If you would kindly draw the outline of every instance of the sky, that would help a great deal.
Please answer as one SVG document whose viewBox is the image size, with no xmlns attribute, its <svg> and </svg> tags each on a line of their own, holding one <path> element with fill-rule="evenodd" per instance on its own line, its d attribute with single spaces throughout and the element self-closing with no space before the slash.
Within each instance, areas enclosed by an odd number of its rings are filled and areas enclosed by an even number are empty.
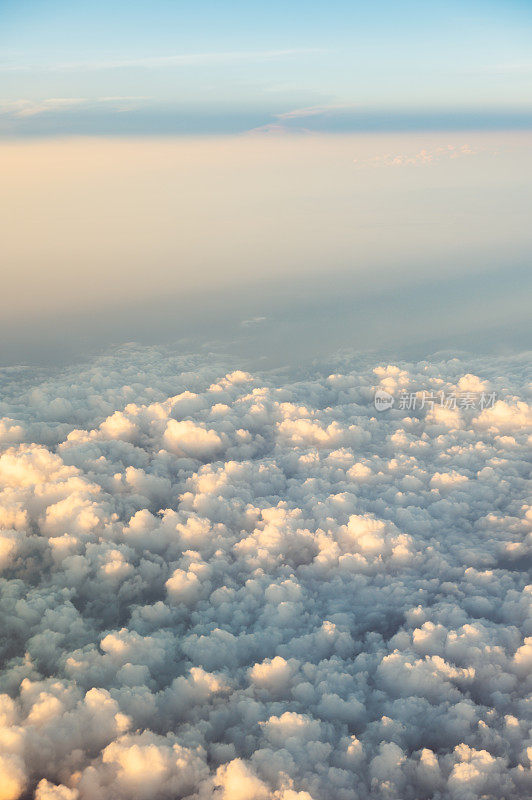
<svg viewBox="0 0 532 800">
<path fill-rule="evenodd" d="M 34 2 L 0 3 L 0 158 L 2 169 L 4 272 L 1 324 L 3 362 L 67 360 L 107 344 L 127 340 L 154 342 L 184 339 L 230 347 L 268 359 L 293 358 L 340 346 L 413 348 L 412 355 L 443 347 L 510 349 L 527 345 L 526 293 L 529 289 L 532 97 L 532 6 L 526 2 L 334 2 L 330 3 Z M 27 323 L 14 335 L 13 324 L 23 313 Z"/>
<path fill-rule="evenodd" d="M 3 0 L 0 8 L 1 82 L 0 133 L 5 136 L 69 133 L 148 134 L 237 133 L 265 125 L 326 130 L 399 129 L 469 126 L 480 127 L 530 126 L 532 78 L 530 51 L 532 8 L 528 2 L 491 0 L 435 2 L 380 0 L 376 2 L 210 2 L 76 2 Z"/>
<path fill-rule="evenodd" d="M 532 219 L 532 2 L 520 1 L 227 2 L 0 0 L 0 800 L 521 800 L 532 795 L 530 522 Z"/>
</svg>

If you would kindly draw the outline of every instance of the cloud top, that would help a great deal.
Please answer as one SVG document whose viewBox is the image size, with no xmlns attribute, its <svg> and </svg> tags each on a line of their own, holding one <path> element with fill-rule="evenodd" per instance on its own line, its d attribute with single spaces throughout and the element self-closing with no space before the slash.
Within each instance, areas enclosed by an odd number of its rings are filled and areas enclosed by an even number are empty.
<svg viewBox="0 0 532 800">
<path fill-rule="evenodd" d="M 132 346 L 110 353 L 86 366 L 46 378 L 21 371 L 4 371 L 0 455 L 2 671 L 0 675 L 1 800 L 73 800 L 318 800 L 523 798 L 530 793 L 530 667 L 532 663 L 531 588 L 529 582 L 531 509 L 525 502 L 530 424 L 525 358 L 468 358 L 387 364 L 345 359 L 306 375 L 246 373 L 225 362 Z M 373 395 L 377 391 L 491 391 L 498 398 L 491 408 L 374 410 Z"/>
</svg>

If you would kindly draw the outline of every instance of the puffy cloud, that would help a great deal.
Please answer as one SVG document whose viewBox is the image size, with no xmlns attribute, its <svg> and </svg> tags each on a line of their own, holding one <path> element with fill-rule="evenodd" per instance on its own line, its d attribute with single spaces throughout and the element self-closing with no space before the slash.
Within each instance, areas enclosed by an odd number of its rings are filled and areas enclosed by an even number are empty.
<svg viewBox="0 0 532 800">
<path fill-rule="evenodd" d="M 178 421 L 172 419 L 168 422 L 164 435 L 164 443 L 171 452 L 203 460 L 215 457 L 220 451 L 222 447 L 222 441 L 219 435 L 212 429 L 208 430 L 188 420 Z"/>
<path fill-rule="evenodd" d="M 294 672 L 294 668 L 297 663 L 288 661 L 280 656 L 276 656 L 272 659 L 265 659 L 264 661 L 256 663 L 249 671 L 250 680 L 255 688 L 264 690 L 273 696 L 282 696 L 287 693 Z"/>
<path fill-rule="evenodd" d="M 36 787 L 35 796 L 35 800 L 78 800 L 79 794 L 76 789 L 72 789 L 64 785 L 55 785 L 43 778 Z"/>
<path fill-rule="evenodd" d="M 207 768 L 202 754 L 179 745 L 172 736 L 163 737 L 147 732 L 137 735 L 123 736 L 112 742 L 102 751 L 101 758 L 85 770 L 79 783 L 81 797 L 106 798 L 110 793 L 114 797 L 130 800 L 148 800 L 153 797 L 184 797 L 191 794 L 193 790 L 207 774 Z"/>
<path fill-rule="evenodd" d="M 0 787 L 0 796 L 1 800 L 17 800 L 22 794 L 26 785 L 26 775 L 22 758 L 16 755 L 6 754 L 0 754 L 0 776 L 1 780 Z"/>
<path fill-rule="evenodd" d="M 226 765 L 219 768 L 216 775 L 216 785 L 221 788 L 220 800 L 267 800 L 271 796 L 265 783 L 256 776 L 242 760 L 238 759 L 234 759 Z"/>
<path fill-rule="evenodd" d="M 127 346 L 84 366 L 45 376 L 6 372 L 0 423 L 0 614 L 2 619 L 0 689 L 0 800 L 175 800 L 368 800 L 374 798 L 473 800 L 500 797 L 516 800 L 530 795 L 530 692 L 532 622 L 529 574 L 532 514 L 526 501 L 530 427 L 525 358 L 469 358 L 386 364 L 343 357 L 310 375 L 250 374 L 221 361 L 172 354 L 168 349 Z M 391 392 L 495 395 L 489 407 L 431 405 L 375 411 L 374 390 Z"/>
</svg>

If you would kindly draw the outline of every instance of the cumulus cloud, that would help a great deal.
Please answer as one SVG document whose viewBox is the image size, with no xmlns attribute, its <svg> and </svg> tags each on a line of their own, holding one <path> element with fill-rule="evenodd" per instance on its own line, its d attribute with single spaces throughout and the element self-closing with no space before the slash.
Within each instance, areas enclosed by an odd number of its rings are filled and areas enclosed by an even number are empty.
<svg viewBox="0 0 532 800">
<path fill-rule="evenodd" d="M 1 374 L 0 435 L 0 602 L 2 667 L 0 677 L 0 800 L 322 800 L 481 800 L 519 800 L 531 794 L 530 681 L 532 662 L 532 587 L 529 580 L 532 511 L 527 502 L 531 421 L 525 357 L 441 359 L 429 362 L 387 364 L 343 357 L 306 375 L 247 373 L 220 359 L 176 355 L 165 349 L 127 346 L 81 367 L 46 376 L 10 369 Z M 390 392 L 496 393 L 490 407 L 421 407 L 375 411 L 375 390 Z"/>
<path fill-rule="evenodd" d="M 449 144 L 449 145 L 425 148 L 420 150 L 408 153 L 386 153 L 369 158 L 361 159 L 355 158 L 354 163 L 361 167 L 394 167 L 428 165 L 451 159 L 456 159 L 476 155 L 478 151 L 468 144 L 457 145 Z"/>
</svg>

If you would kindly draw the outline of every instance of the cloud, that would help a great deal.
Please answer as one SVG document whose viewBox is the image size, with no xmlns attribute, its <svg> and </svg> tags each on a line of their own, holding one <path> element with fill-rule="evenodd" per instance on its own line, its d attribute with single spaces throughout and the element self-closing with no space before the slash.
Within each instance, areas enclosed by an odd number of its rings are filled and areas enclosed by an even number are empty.
<svg viewBox="0 0 532 800">
<path fill-rule="evenodd" d="M 243 327 L 250 327 L 254 326 L 259 325 L 264 322 L 269 318 L 265 316 L 256 316 L 249 319 L 242 320 L 240 324 Z"/>
<path fill-rule="evenodd" d="M 447 145 L 429 149 L 422 149 L 416 152 L 407 154 L 403 153 L 388 153 L 370 158 L 360 159 L 355 158 L 354 163 L 361 167 L 373 166 L 374 167 L 392 167 L 426 165 L 432 164 L 447 160 L 451 160 L 476 155 L 478 151 L 468 144 L 458 145 L 452 145 Z"/>
<path fill-rule="evenodd" d="M 32 136 L 120 135 L 125 137 L 170 135 L 180 137 L 207 134 L 243 136 L 248 137 L 300 135 L 309 136 L 390 133 L 400 134 L 469 132 L 473 133 L 529 130 L 532 126 L 532 115 L 529 109 L 417 109 L 403 110 L 342 105 L 318 106 L 285 110 L 286 102 L 273 96 L 262 104 L 235 102 L 229 105 L 213 101 L 210 96 L 195 103 L 188 97 L 159 99 L 143 95 L 117 94 L 88 97 L 49 97 L 0 100 L 0 134 L 5 138 Z M 215 66 L 225 63 L 244 64 L 253 60 L 254 53 L 234 53 L 189 57 L 117 63 L 59 65 L 55 67 L 34 65 L 27 68 L 40 73 L 50 69 L 65 70 L 114 69 L 130 67 L 168 69 L 183 66 Z M 382 156 L 390 161 L 415 158 L 420 162 L 440 155 L 419 151 L 411 153 L 389 153 Z M 256 58 L 266 60 L 295 58 L 300 51 L 273 51 L 257 54 Z"/>
<path fill-rule="evenodd" d="M 267 122 L 249 129 L 247 133 L 251 135 L 321 134 L 328 133 L 345 134 L 357 132 L 429 132 L 528 129 L 531 124 L 530 112 L 526 109 L 517 110 L 480 108 L 456 109 L 417 108 L 413 107 L 400 110 L 396 108 L 375 108 L 350 104 L 330 104 L 304 107 L 275 113 Z M 388 154 L 382 157 L 389 160 L 412 158 L 422 161 L 428 157 L 434 158 L 436 153 L 419 152 L 411 154 Z"/>
<path fill-rule="evenodd" d="M 150 56 L 126 59 L 68 62 L 62 62 L 39 64 L 15 64 L 5 63 L 0 66 L 0 71 L 27 71 L 36 70 L 48 72 L 63 71 L 90 71 L 109 70 L 129 68 L 143 68 L 147 69 L 158 68 L 197 66 L 273 60 L 291 58 L 301 55 L 318 55 L 328 52 L 322 48 L 286 48 L 288 49 L 244 51 L 206 52 L 173 54 L 161 56 Z"/>
<path fill-rule="evenodd" d="M 130 345 L 50 376 L 0 372 L 3 391 L 0 466 L 0 602 L 2 665 L 0 676 L 0 799 L 54 800 L 345 800 L 522 798 L 530 794 L 530 741 L 531 590 L 529 577 L 532 511 L 526 501 L 530 418 L 527 356 L 439 358 L 418 363 L 376 363 L 369 357 L 337 358 L 307 374 L 247 373 L 228 361 Z M 391 392 L 489 392 L 498 399 L 487 409 L 458 406 L 442 416 L 428 407 L 374 409 L 375 390 Z"/>
<path fill-rule="evenodd" d="M 94 111 L 103 110 L 107 112 L 120 112 L 131 111 L 139 107 L 146 98 L 133 96 L 110 96 L 106 97 L 87 98 L 63 97 L 46 98 L 41 100 L 33 100 L 21 98 L 17 100 L 0 102 L 0 115 L 14 119 L 24 119 L 45 114 L 64 113 L 84 111 Z"/>
</svg>

